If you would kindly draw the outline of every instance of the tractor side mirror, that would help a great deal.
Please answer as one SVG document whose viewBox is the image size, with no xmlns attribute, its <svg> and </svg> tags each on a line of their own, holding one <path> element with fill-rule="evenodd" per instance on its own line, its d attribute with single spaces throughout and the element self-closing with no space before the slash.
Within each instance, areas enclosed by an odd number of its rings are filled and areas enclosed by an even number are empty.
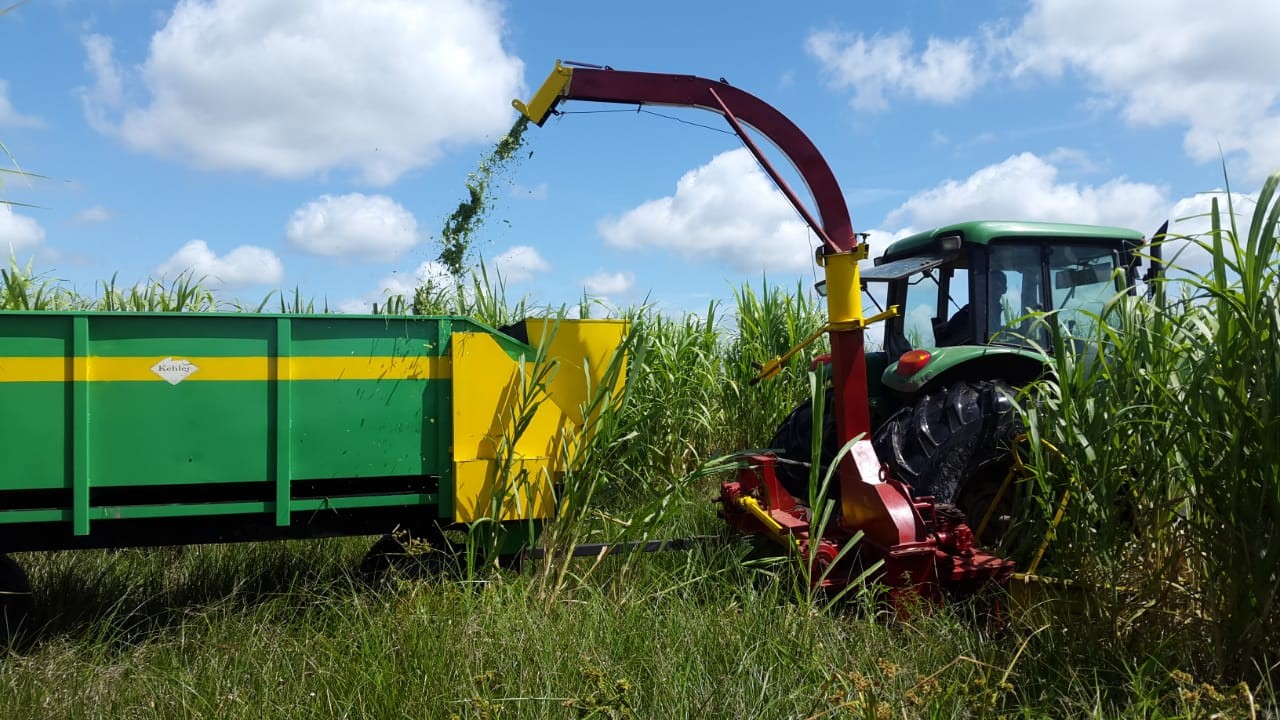
<svg viewBox="0 0 1280 720">
<path fill-rule="evenodd" d="M 1148 240 L 1148 248 L 1150 256 L 1150 265 L 1147 272 L 1143 278 L 1144 282 L 1150 284 L 1164 273 L 1163 244 L 1167 238 L 1169 222 L 1167 219 L 1160 227 Z"/>
</svg>

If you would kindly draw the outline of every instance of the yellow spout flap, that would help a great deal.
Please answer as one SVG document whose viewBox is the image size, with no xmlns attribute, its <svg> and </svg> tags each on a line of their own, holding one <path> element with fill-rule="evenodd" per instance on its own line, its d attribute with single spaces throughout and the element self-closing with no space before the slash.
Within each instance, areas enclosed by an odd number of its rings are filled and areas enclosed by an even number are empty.
<svg viewBox="0 0 1280 720">
<path fill-rule="evenodd" d="M 534 355 L 513 359 L 490 333 L 454 333 L 450 352 L 453 390 L 452 429 L 455 522 L 470 522 L 484 518 L 499 520 L 552 517 L 555 509 L 553 486 L 564 473 L 563 464 L 577 446 L 588 438 L 583 415 L 585 406 L 604 381 L 610 363 L 627 329 L 625 320 L 525 320 L 530 345 L 536 350 L 545 350 L 546 361 L 556 364 L 543 378 L 543 388 L 536 387 Z M 619 372 L 613 392 L 618 392 L 624 374 Z"/>
</svg>

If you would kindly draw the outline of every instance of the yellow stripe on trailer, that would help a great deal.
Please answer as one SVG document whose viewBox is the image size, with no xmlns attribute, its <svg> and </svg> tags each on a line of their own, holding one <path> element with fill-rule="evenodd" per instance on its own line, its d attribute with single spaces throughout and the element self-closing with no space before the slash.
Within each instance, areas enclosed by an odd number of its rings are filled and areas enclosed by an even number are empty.
<svg viewBox="0 0 1280 720">
<path fill-rule="evenodd" d="M 332 380 L 336 379 L 359 380 L 400 379 L 447 379 L 452 377 L 450 359 L 444 356 L 409 356 L 405 357 L 294 357 L 289 359 L 289 378 L 293 380 Z"/>
<path fill-rule="evenodd" d="M 267 381 L 279 378 L 291 380 L 422 380 L 449 379 L 452 375 L 450 360 L 444 356 L 354 357 L 304 357 L 272 358 L 264 356 L 236 357 L 158 357 L 150 356 L 118 357 L 90 356 L 73 358 L 55 357 L 0 357 L 0 383 L 61 382 L 84 380 L 95 382 L 167 382 L 166 374 L 170 369 L 182 373 L 181 382 L 224 381 Z"/>
</svg>

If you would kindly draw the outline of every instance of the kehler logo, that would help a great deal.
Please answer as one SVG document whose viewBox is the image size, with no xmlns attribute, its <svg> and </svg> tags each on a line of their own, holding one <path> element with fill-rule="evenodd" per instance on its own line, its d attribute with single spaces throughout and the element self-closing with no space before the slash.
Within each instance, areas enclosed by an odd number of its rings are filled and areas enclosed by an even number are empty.
<svg viewBox="0 0 1280 720">
<path fill-rule="evenodd" d="M 176 385 L 200 369 L 187 359 L 177 359 L 169 357 L 158 362 L 151 368 L 152 372 L 172 385 Z"/>
</svg>

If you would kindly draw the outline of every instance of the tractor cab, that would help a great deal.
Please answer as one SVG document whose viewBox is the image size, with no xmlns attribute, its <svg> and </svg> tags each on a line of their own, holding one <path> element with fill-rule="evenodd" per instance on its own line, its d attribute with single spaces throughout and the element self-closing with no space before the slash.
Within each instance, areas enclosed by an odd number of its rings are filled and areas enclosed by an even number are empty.
<svg viewBox="0 0 1280 720">
<path fill-rule="evenodd" d="M 982 221 L 952 225 L 909 236 L 894 243 L 861 277 L 866 291 L 899 307 L 899 314 L 886 322 L 883 345 L 890 359 L 910 350 L 969 346 L 1047 344 L 1043 325 L 1033 324 L 1028 314 L 1039 311 L 1056 311 L 1058 326 L 1073 336 L 1085 335 L 1107 301 L 1136 282 L 1136 250 L 1144 240 L 1140 233 L 1120 228 L 1062 224 Z"/>
</svg>

